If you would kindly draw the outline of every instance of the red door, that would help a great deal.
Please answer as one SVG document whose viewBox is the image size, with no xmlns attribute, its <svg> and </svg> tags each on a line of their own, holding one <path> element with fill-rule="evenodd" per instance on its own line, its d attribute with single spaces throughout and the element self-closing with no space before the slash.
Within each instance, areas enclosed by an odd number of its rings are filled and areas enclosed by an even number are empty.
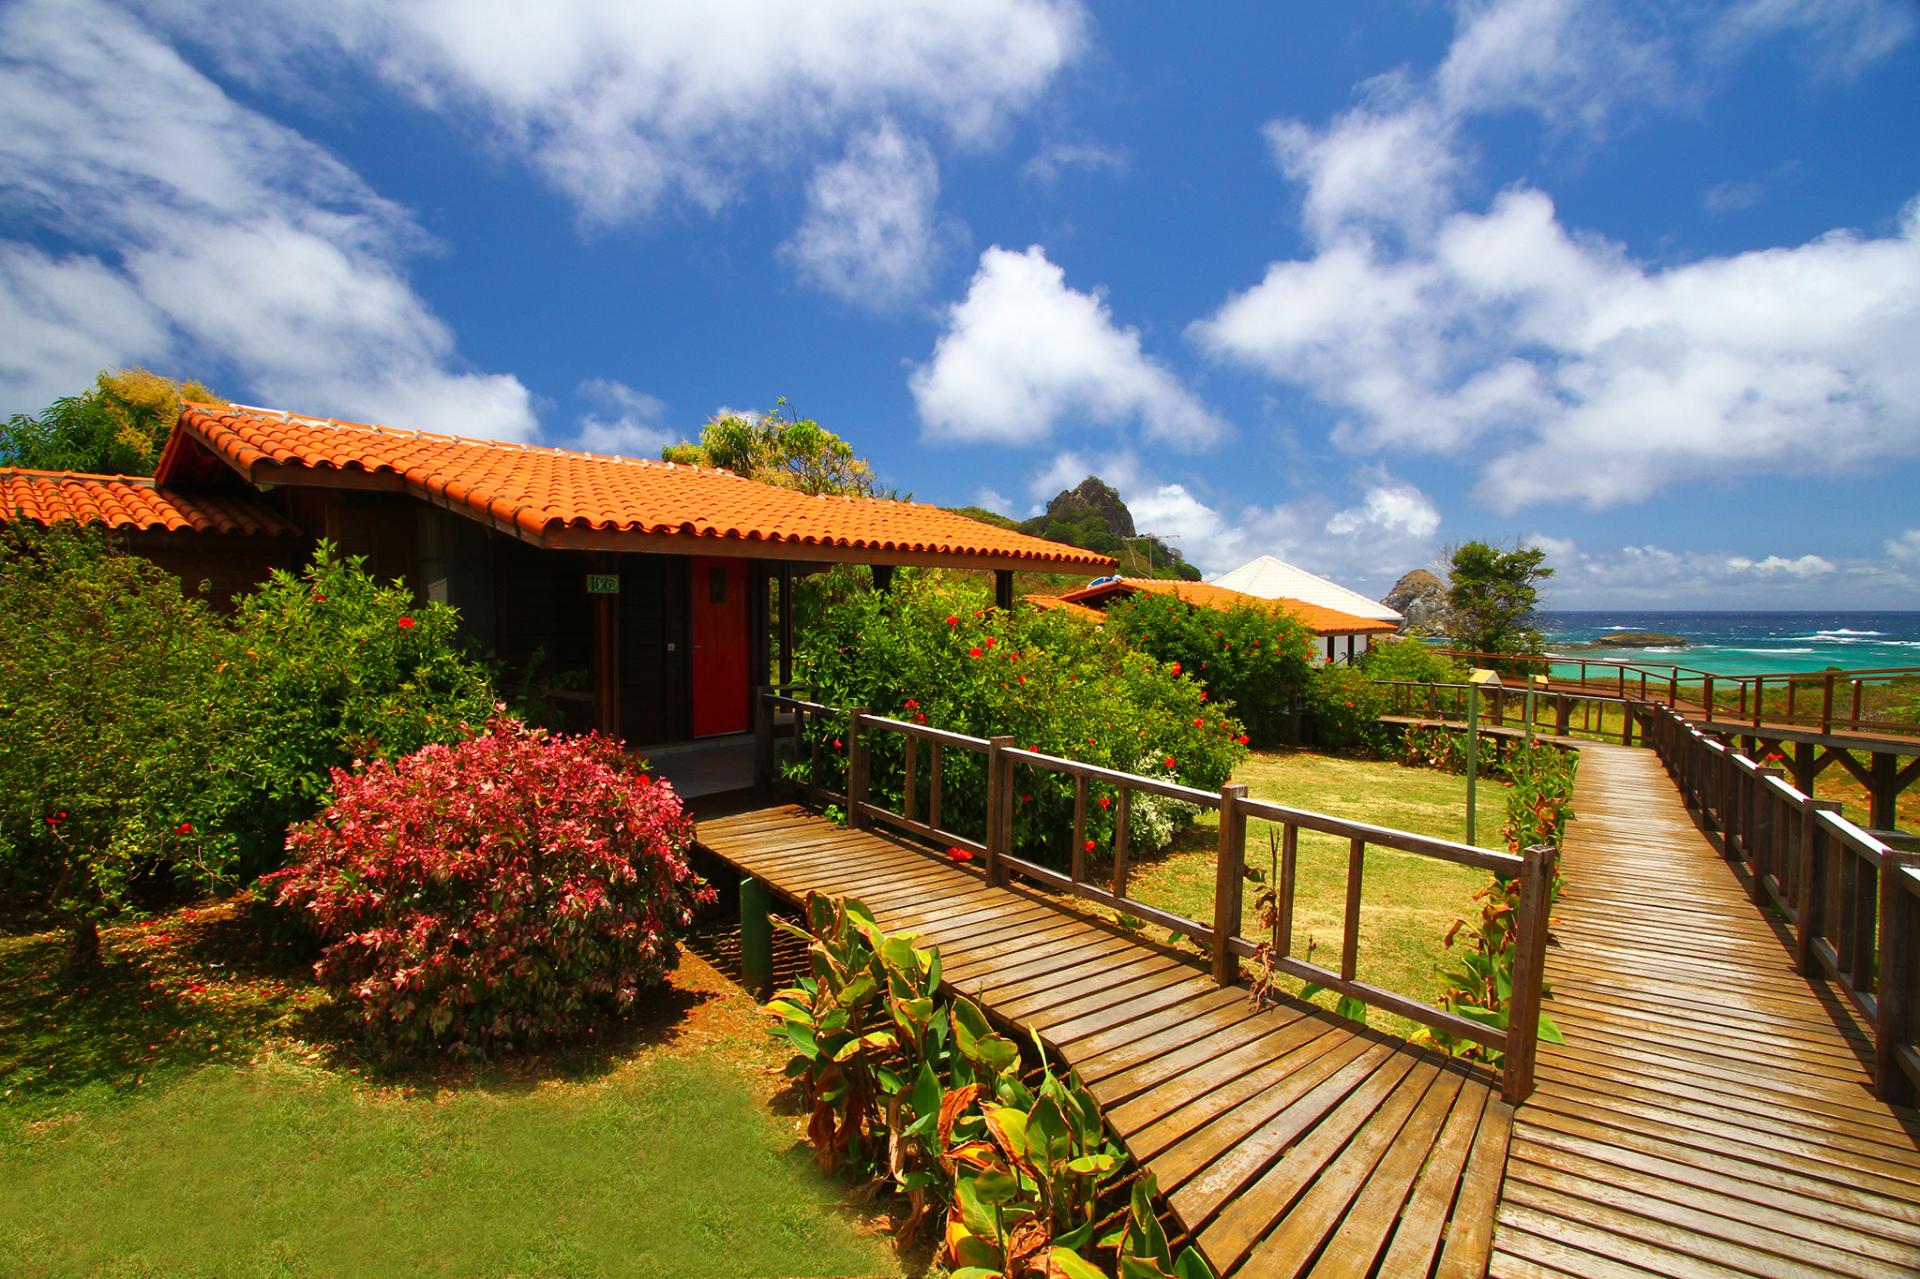
<svg viewBox="0 0 1920 1279">
<path fill-rule="evenodd" d="M 697 737 L 746 731 L 749 723 L 749 631 L 746 560 L 696 557 L 690 561 L 690 604 L 692 733 Z"/>
</svg>

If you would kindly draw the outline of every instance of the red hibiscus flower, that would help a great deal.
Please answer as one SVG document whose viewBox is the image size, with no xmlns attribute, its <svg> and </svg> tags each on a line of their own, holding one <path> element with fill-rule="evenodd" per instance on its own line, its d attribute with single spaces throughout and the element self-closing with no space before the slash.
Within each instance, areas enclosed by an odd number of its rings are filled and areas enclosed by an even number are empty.
<svg viewBox="0 0 1920 1279">
<path fill-rule="evenodd" d="M 957 616 L 953 615 L 949 615 L 945 620 L 947 625 L 951 627 L 957 625 L 959 620 Z"/>
<path fill-rule="evenodd" d="M 1096 841 L 1089 839 L 1084 842 L 1084 851 L 1088 853 L 1095 851 Z"/>
<path fill-rule="evenodd" d="M 955 846 L 948 848 L 946 854 L 949 859 L 958 863 L 964 863 L 974 861 L 974 854 L 969 850 Z"/>
<path fill-rule="evenodd" d="M 1165 766 L 1169 769 L 1174 769 L 1176 765 L 1175 757 L 1169 756 L 1163 760 Z"/>
<path fill-rule="evenodd" d="M 980 658 L 983 654 L 983 650 L 978 646 L 972 646 L 969 651 L 969 656 L 973 658 Z"/>
<path fill-rule="evenodd" d="M 402 629 L 412 629 L 415 625 L 415 620 L 407 616 L 403 616 L 398 619 L 398 626 Z"/>
</svg>

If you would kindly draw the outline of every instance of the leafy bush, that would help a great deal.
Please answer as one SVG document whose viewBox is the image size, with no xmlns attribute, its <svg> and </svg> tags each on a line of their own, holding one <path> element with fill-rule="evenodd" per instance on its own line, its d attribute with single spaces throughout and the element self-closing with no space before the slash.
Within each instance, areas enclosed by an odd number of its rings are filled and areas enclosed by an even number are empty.
<svg viewBox="0 0 1920 1279">
<path fill-rule="evenodd" d="M 1156 658 L 1199 683 L 1214 701 L 1232 705 L 1254 743 L 1269 744 L 1283 739 L 1308 683 L 1314 637 L 1296 620 L 1282 611 L 1251 605 L 1223 610 L 1191 605 L 1171 595 L 1142 590 L 1111 607 L 1107 626 L 1129 645 Z"/>
<path fill-rule="evenodd" d="M 138 367 L 98 373 L 93 387 L 81 394 L 57 399 L 36 418 L 17 413 L 0 426 L 0 463 L 27 468 L 95 473 L 151 475 L 179 415 L 182 400 L 219 404 L 227 403 L 196 381 L 180 383 Z"/>
<path fill-rule="evenodd" d="M 873 713 L 977 736 L 1011 735 L 1022 746 L 1132 773 L 1153 760 L 1158 774 L 1201 789 L 1218 789 L 1245 753 L 1245 731 L 1224 703 L 1214 703 L 1195 680 L 1071 618 L 1034 609 L 1003 614 L 933 583 L 896 581 L 894 592 L 852 594 L 823 613 L 800 654 L 798 673 L 815 700 L 837 707 L 865 706 Z M 1019 768 L 1013 839 L 1016 854 L 1058 866 L 1067 864 L 1072 825 L 1072 784 L 1060 775 Z M 986 770 L 970 752 L 948 751 L 946 757 L 942 807 L 949 830 L 984 830 Z M 903 787 L 904 745 L 899 734 L 870 734 L 874 799 L 897 807 Z M 1111 849 L 1117 805 L 1097 787 L 1087 832 L 1096 849 Z M 844 779 L 844 725 L 823 729 L 823 752 Z M 1192 817 L 1168 809 L 1167 832 Z"/>
<path fill-rule="evenodd" d="M 1438 1003 L 1447 1010 L 1495 1028 L 1507 1029 L 1518 938 L 1519 879 L 1496 874 L 1475 895 L 1482 908 L 1477 921 L 1457 920 L 1444 937 L 1444 946 L 1458 948 L 1459 964 L 1444 975 L 1450 985 Z M 1536 742 L 1507 751 L 1500 768 L 1511 784 L 1505 833 L 1510 852 L 1541 845 L 1558 847 L 1570 817 L 1577 753 Z M 1437 1033 L 1429 1037 L 1450 1051 L 1499 1065 L 1503 1056 L 1476 1044 Z M 1547 1042 L 1561 1043 L 1565 1040 L 1550 1017 L 1541 1012 L 1538 1035 Z M 1548 915 L 1561 890 L 1560 867 L 1556 858 L 1548 901 Z M 1551 994 L 1543 981 L 1542 998 Z"/>
<path fill-rule="evenodd" d="M 227 740 L 218 785 L 228 791 L 229 825 L 255 871 L 276 864 L 285 828 L 314 814 L 326 794 L 333 771 L 363 760 L 402 757 L 428 744 L 460 741 L 494 714 L 495 696 L 486 668 L 466 657 L 455 611 L 440 603 L 417 604 L 399 582 L 382 585 L 365 572 L 362 558 L 342 558 L 324 541 L 300 575 L 277 570 L 258 590 L 240 599 L 231 623 L 237 637 L 225 695 L 241 720 Z"/>
<path fill-rule="evenodd" d="M 1359 659 L 1360 666 L 1370 679 L 1419 683 L 1464 683 L 1470 671 L 1466 666 L 1437 649 L 1415 638 L 1389 638 L 1375 641 Z"/>
<path fill-rule="evenodd" d="M 1386 695 L 1361 669 L 1346 665 L 1329 665 L 1316 668 L 1308 685 L 1306 699 L 1315 742 L 1325 750 L 1375 753 L 1385 749 L 1389 738 L 1379 718 L 1388 712 Z"/>
<path fill-rule="evenodd" d="M 123 909 L 138 878 L 171 874 L 202 883 L 217 879 L 227 866 L 228 848 L 213 835 L 220 809 L 205 787 L 220 732 L 219 671 L 227 638 L 220 622 L 204 605 L 183 595 L 178 580 L 141 558 L 116 552 L 100 534 L 64 529 L 36 532 L 18 524 L 0 539 L 0 825 L 0 900 L 12 914 L 50 911 L 70 930 L 76 967 L 97 959 L 97 923 Z"/>
<path fill-rule="evenodd" d="M 1037 1081 L 1027 1072 L 1017 1043 L 994 1032 L 978 1005 L 942 990 L 938 949 L 916 946 L 913 934 L 885 934 L 862 902 L 809 895 L 806 931 L 781 925 L 809 942 L 809 976 L 775 994 L 765 1009 L 776 1020 L 771 1032 L 794 1050 L 785 1072 L 797 1081 L 810 1109 L 808 1134 L 823 1165 L 897 1192 L 906 1201 L 895 1242 L 906 1248 L 927 1221 L 943 1218 L 941 1259 L 956 1275 L 1098 1279 L 1115 1272 L 1139 1279 L 1211 1279 L 1212 1272 L 1192 1247 L 1173 1259 L 1152 1210 L 1150 1175 L 1135 1179 L 1126 1227 L 1109 1238 L 1096 1238 L 1102 1197 L 1123 1179 L 1128 1156 L 1107 1134 L 1096 1101 L 1076 1079 L 1056 1073 L 1042 1056 Z M 1109 1249 L 1112 1271 L 1087 1259 Z"/>
<path fill-rule="evenodd" d="M 397 761 L 376 760 L 355 773 L 333 772 L 333 800 L 322 816 L 295 829 L 287 840 L 293 864 L 268 878 L 278 886 L 278 904 L 303 912 L 326 943 L 315 973 L 374 1044 L 384 1048 L 483 1051 L 526 1047 L 579 1032 L 596 1015 L 628 1011 L 677 962 L 676 934 L 713 895 L 687 864 L 693 828 L 671 788 L 639 773 L 612 742 L 597 736 L 553 737 L 500 718 L 484 734 L 453 745 L 430 745 Z"/>
</svg>

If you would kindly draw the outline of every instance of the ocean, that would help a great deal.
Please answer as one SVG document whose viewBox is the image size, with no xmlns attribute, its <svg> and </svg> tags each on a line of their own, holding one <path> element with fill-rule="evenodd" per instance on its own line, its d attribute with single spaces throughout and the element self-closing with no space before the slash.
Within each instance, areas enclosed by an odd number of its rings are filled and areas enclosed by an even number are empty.
<svg viewBox="0 0 1920 1279">
<path fill-rule="evenodd" d="M 1536 614 L 1536 626 L 1545 634 L 1549 653 L 1588 658 L 1670 664 L 1726 675 L 1819 671 L 1831 665 L 1852 669 L 1920 666 L 1920 612 L 1691 612 L 1669 611 L 1542 611 Z M 1604 644 L 1608 635 L 1622 631 L 1656 632 L 1686 638 L 1686 646 L 1623 649 L 1603 647 L 1566 651 L 1559 646 L 1582 641 Z"/>
</svg>

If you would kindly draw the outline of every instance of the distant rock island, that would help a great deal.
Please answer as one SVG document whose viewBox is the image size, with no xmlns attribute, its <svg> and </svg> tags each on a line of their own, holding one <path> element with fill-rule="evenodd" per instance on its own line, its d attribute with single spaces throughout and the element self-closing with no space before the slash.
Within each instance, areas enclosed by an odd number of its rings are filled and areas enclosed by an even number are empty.
<svg viewBox="0 0 1920 1279">
<path fill-rule="evenodd" d="M 1656 632 L 1631 631 L 1613 632 L 1600 639 L 1562 644 L 1555 647 L 1567 650 L 1618 648 L 1684 647 L 1690 644 L 1686 637 Z"/>
<path fill-rule="evenodd" d="M 1380 603 L 1402 614 L 1407 630 L 1420 633 L 1444 631 L 1448 606 L 1447 587 L 1435 574 L 1425 569 L 1414 569 L 1403 575 Z"/>
</svg>

